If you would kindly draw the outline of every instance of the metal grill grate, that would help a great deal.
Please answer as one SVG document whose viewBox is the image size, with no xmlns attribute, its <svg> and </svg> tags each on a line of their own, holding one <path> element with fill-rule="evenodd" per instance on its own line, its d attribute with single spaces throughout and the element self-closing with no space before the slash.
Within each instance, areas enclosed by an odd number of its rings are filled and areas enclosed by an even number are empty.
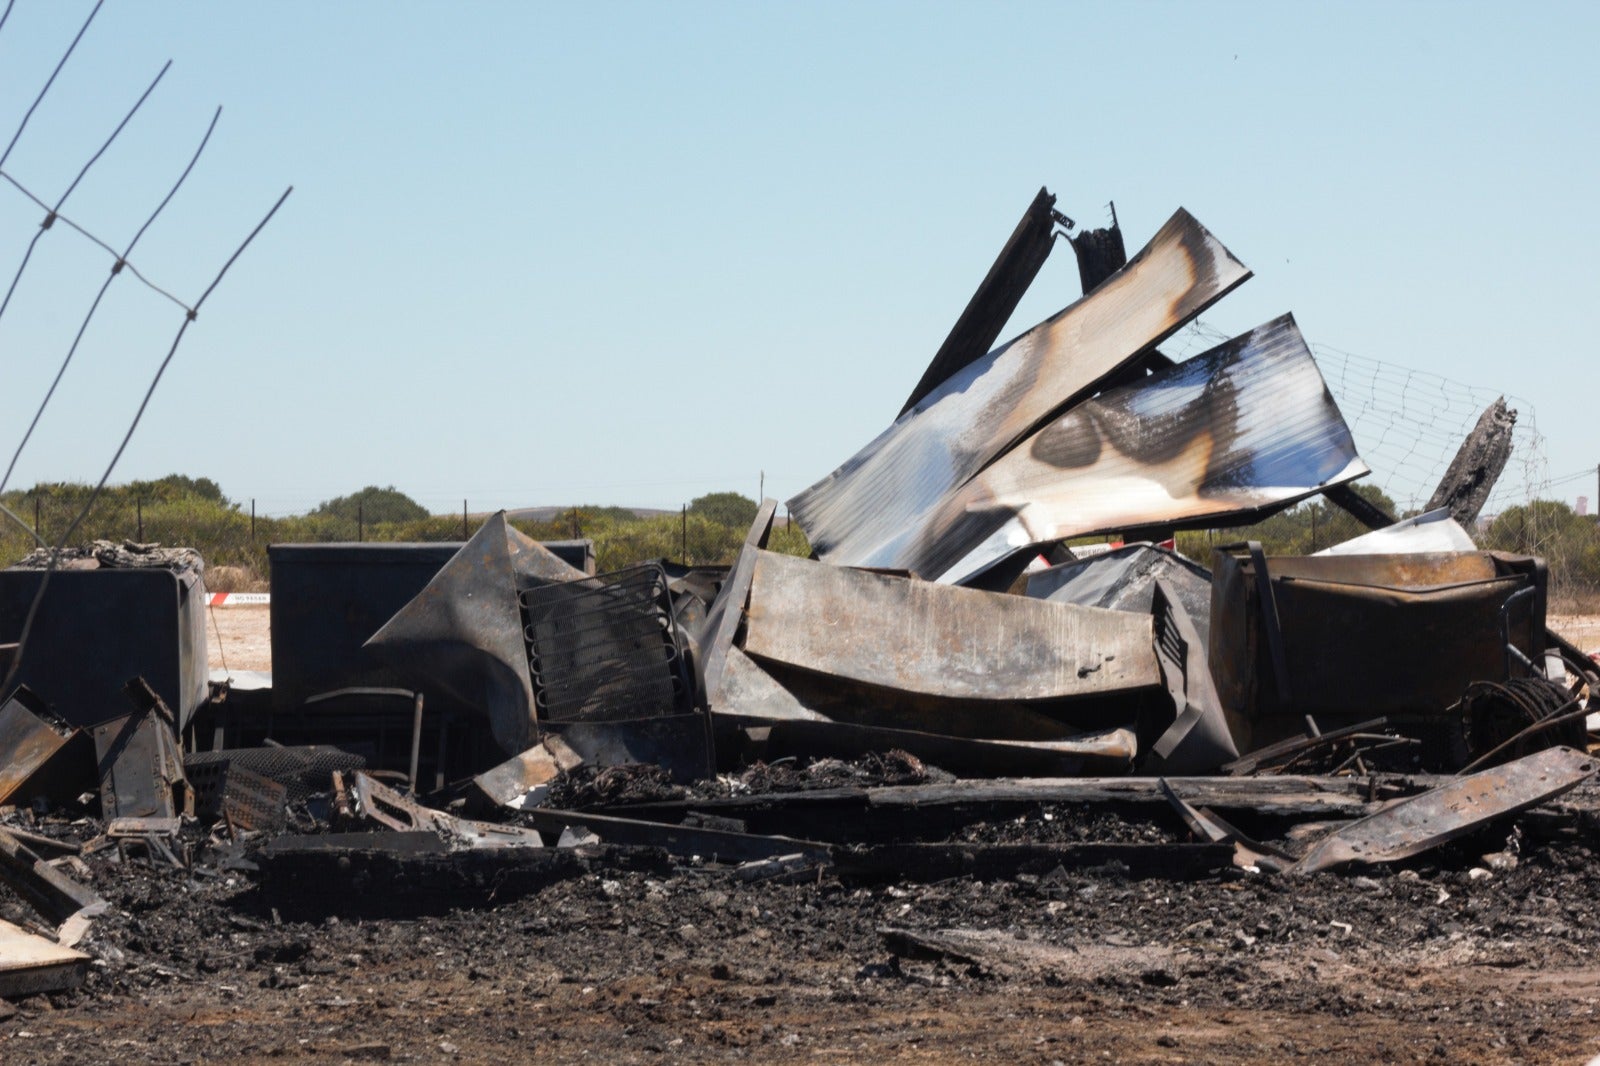
<svg viewBox="0 0 1600 1066">
<path fill-rule="evenodd" d="M 520 596 L 531 673 L 540 718 L 556 721 L 615 721 L 664 716 L 688 710 L 693 696 L 672 613 L 666 574 L 658 564 L 644 564 L 604 575 L 526 590 Z"/>
</svg>

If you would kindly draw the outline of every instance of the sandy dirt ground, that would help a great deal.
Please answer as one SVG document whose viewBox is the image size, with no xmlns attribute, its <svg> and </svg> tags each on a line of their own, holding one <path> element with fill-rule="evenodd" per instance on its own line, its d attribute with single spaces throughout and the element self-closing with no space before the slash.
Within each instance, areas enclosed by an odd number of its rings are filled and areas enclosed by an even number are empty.
<svg viewBox="0 0 1600 1066">
<path fill-rule="evenodd" d="M 266 671 L 271 670 L 270 608 L 266 606 L 208 607 L 207 634 L 208 660 L 211 669 L 255 670 Z"/>
<path fill-rule="evenodd" d="M 1551 614 L 1548 619 L 1548 626 L 1586 652 L 1594 653 L 1600 650 L 1600 615 L 1563 615 Z"/>
</svg>

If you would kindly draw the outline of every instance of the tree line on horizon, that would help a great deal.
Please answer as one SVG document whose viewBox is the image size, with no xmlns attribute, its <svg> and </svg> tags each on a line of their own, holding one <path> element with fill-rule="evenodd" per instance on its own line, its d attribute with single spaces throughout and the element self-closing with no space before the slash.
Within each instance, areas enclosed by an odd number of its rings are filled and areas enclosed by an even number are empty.
<svg viewBox="0 0 1600 1066">
<path fill-rule="evenodd" d="M 371 486 L 324 501 L 299 516 L 251 516 L 243 501 L 230 499 L 214 479 L 174 474 L 158 479 L 107 486 L 71 539 L 74 546 L 97 540 L 131 540 L 195 547 L 211 566 L 239 566 L 264 579 L 268 576 L 267 545 L 277 543 L 352 541 L 457 541 L 475 530 L 479 521 L 456 514 L 434 514 L 394 486 Z M 594 541 L 598 567 L 604 572 L 656 557 L 699 564 L 729 564 L 743 542 L 758 506 L 756 501 L 736 492 L 714 492 L 693 499 L 679 512 L 642 517 L 629 508 L 611 505 L 577 505 L 546 521 L 511 520 L 515 527 L 537 540 L 559 540 L 582 536 Z M 1556 587 L 1600 589 L 1600 525 L 1558 500 L 1535 500 L 1503 510 L 1484 529 L 1472 531 L 1481 548 L 1544 556 Z M 1366 531 L 1352 517 L 1319 497 L 1245 527 L 1179 533 L 1178 551 L 1206 566 L 1215 546 L 1248 539 L 1261 542 L 1270 555 L 1306 555 Z M 54 543 L 88 502 L 92 485 L 57 481 L 5 492 L 0 500 L 25 526 L 35 523 L 46 542 Z M 32 536 L 10 517 L 0 521 L 0 554 L 8 565 L 35 546 Z M 809 555 L 810 549 L 797 524 L 777 524 L 769 547 L 788 554 Z M 1356 490 L 1391 513 L 1397 513 L 1394 501 L 1370 484 Z"/>
</svg>

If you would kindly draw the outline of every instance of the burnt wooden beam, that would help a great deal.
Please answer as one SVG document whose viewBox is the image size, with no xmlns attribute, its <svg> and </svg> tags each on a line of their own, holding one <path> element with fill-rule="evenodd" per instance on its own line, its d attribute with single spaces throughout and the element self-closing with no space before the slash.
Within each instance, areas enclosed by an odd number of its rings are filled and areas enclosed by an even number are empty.
<svg viewBox="0 0 1600 1066">
<path fill-rule="evenodd" d="M 1397 520 L 1381 508 L 1356 492 L 1349 482 L 1324 490 L 1323 495 L 1325 499 L 1344 510 L 1368 528 L 1374 530 L 1390 526 Z"/>
<path fill-rule="evenodd" d="M 1054 242 L 1055 214 L 1053 208 L 1057 198 L 1042 186 L 983 280 L 900 411 L 904 414 L 952 375 L 989 351 L 1051 252 Z"/>
<path fill-rule="evenodd" d="M 1424 509 L 1448 508 L 1453 518 L 1464 527 L 1471 528 L 1510 457 L 1517 413 L 1506 405 L 1504 397 L 1500 397 L 1484 411 L 1465 439 Z"/>
</svg>

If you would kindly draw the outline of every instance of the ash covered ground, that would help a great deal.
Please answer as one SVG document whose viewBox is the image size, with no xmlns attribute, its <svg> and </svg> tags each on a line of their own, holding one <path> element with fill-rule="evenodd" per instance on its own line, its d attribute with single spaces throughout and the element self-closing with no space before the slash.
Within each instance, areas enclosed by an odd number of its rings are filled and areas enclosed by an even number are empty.
<svg viewBox="0 0 1600 1066">
<path fill-rule="evenodd" d="M 92 886 L 112 903 L 83 946 L 96 957 L 83 989 L 18 1001 L 0 1024 L 0 1060 L 8 1063 L 354 1061 L 761 1061 L 790 1062 L 1005 1060 L 1020 1062 L 1580 1062 L 1600 1051 L 1600 967 L 1590 913 L 1600 887 L 1600 787 L 1591 781 L 1563 799 L 1397 867 L 1297 879 L 1226 869 L 1196 880 L 1133 879 L 1116 867 L 990 880 L 844 882 L 829 874 L 790 884 L 741 882 L 726 870 L 676 861 L 650 849 L 583 848 L 537 889 L 465 906 L 407 900 L 361 879 L 266 885 L 248 870 L 189 873 L 99 852 L 86 858 Z M 966 825 L 951 838 L 964 841 L 1157 842 L 1187 839 L 1175 818 L 1053 804 L 1014 818 Z M 89 839 L 99 826 L 61 816 L 37 819 L 30 828 L 49 835 Z M 6 896 L 4 917 L 26 921 L 26 909 Z"/>
</svg>

